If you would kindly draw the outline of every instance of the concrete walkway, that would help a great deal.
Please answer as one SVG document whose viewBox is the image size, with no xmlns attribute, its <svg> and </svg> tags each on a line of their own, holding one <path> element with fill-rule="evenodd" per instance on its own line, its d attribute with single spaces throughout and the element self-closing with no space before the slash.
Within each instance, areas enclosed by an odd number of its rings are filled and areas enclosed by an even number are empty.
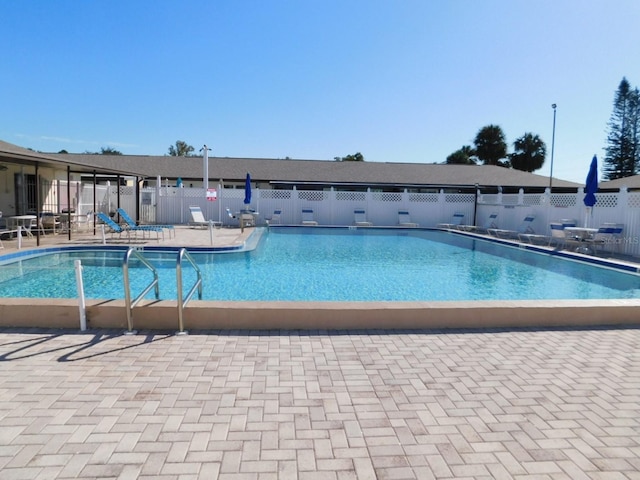
<svg viewBox="0 0 640 480">
<path fill-rule="evenodd" d="M 255 332 L 193 332 L 188 337 L 153 333 L 125 336 L 112 331 L 74 332 L 30 330 L 0 330 L 0 479 L 223 479 L 246 480 L 289 479 L 311 480 L 384 479 L 639 479 L 640 475 L 640 329 L 587 329 L 579 330 L 453 331 Z"/>
<path fill-rule="evenodd" d="M 139 232 L 129 237 L 125 235 L 119 236 L 113 236 L 108 233 L 103 237 L 101 228 L 96 228 L 95 234 L 92 229 L 91 231 L 72 232 L 70 240 L 67 233 L 40 235 L 39 240 L 35 235 L 31 237 L 23 236 L 20 246 L 16 238 L 1 240 L 4 248 L 0 250 L 0 255 L 17 251 L 19 247 L 24 250 L 42 247 L 49 247 L 57 245 L 94 245 L 98 246 L 104 244 L 111 245 L 158 246 L 211 247 L 217 247 L 240 246 L 254 230 L 253 226 L 244 229 L 227 227 L 221 228 L 193 228 L 183 225 L 178 225 L 171 230 L 165 229 L 162 235 L 157 236 L 154 232 L 143 235 Z"/>
<path fill-rule="evenodd" d="M 640 329 L 572 329 L 483 331 L 193 331 L 187 337 L 150 331 L 127 337 L 119 331 L 73 331 L 0 328 L 0 479 L 136 479 L 321 480 L 482 479 L 640 479 Z M 210 245 L 210 231 L 178 227 L 175 238 L 139 241 L 151 245 Z M 241 245 L 252 231 L 226 228 L 214 230 L 214 246 Z M 61 235 L 46 235 L 40 246 L 70 243 Z M 101 243 L 101 236 L 76 235 L 71 243 Z M 15 250 L 15 240 L 4 241 L 4 254 Z M 36 241 L 30 238 L 23 247 L 32 248 Z"/>
</svg>

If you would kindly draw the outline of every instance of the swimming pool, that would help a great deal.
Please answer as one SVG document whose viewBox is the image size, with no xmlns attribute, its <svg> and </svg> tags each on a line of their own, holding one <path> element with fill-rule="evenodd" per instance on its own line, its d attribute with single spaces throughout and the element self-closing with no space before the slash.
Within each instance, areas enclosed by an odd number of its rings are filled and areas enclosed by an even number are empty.
<svg viewBox="0 0 640 480">
<path fill-rule="evenodd" d="M 640 299 L 640 276 L 512 247 L 470 237 L 426 230 L 356 230 L 329 228 L 283 228 L 268 231 L 254 251 L 228 254 L 193 253 L 204 275 L 203 299 L 231 301 L 313 301 L 330 302 L 353 301 L 388 301 L 392 302 L 486 300 L 615 299 Z M 122 273 L 122 250 L 78 250 L 38 256 L 2 266 L 0 270 L 0 297 L 41 298 L 73 298 L 77 296 L 73 262 L 78 258 L 82 263 L 86 298 L 103 299 L 123 298 Z M 160 299 L 176 299 L 175 253 L 150 250 L 143 253 L 160 270 Z M 151 275 L 147 269 L 131 268 L 134 295 L 149 283 Z M 193 269 L 184 267 L 185 285 L 191 285 L 195 279 Z"/>
</svg>

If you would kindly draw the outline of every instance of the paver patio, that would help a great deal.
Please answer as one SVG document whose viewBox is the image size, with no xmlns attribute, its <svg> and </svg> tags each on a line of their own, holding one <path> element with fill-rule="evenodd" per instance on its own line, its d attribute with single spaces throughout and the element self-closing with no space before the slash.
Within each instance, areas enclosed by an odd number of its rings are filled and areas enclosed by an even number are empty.
<svg viewBox="0 0 640 480">
<path fill-rule="evenodd" d="M 185 337 L 157 332 L 126 336 L 114 331 L 0 330 L 0 479 L 302 479 L 428 479 L 433 478 L 640 479 L 640 329 L 620 329 L 476 331 L 194 332 Z"/>
</svg>

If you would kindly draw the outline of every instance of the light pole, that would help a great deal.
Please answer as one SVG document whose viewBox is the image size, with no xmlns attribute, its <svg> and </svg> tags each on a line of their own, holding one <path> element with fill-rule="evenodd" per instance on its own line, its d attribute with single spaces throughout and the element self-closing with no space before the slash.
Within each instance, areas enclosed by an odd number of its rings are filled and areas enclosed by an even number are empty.
<svg viewBox="0 0 640 480">
<path fill-rule="evenodd" d="M 200 151 L 203 152 L 203 185 L 206 195 L 206 193 L 208 189 L 208 181 L 209 177 L 208 168 L 208 153 L 211 149 L 207 147 L 206 143 Z"/>
<path fill-rule="evenodd" d="M 553 174 L 554 152 L 555 139 L 556 117 L 556 109 L 557 105 L 554 102 L 551 106 L 553 110 L 553 126 L 552 135 L 551 158 L 550 168 L 549 183 L 549 192 L 551 195 L 552 183 Z"/>
</svg>

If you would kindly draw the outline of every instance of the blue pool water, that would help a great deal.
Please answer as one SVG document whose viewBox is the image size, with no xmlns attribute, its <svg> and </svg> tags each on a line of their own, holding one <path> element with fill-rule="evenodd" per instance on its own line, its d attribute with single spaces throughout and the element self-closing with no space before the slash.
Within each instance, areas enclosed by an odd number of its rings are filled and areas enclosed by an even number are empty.
<svg viewBox="0 0 640 480">
<path fill-rule="evenodd" d="M 193 253 L 204 275 L 204 300 L 322 301 L 401 301 L 559 299 L 615 299 L 640 297 L 640 276 L 470 238 L 437 231 L 314 229 L 282 228 L 266 232 L 255 251 L 223 254 Z M 74 259 L 82 260 L 86 298 L 123 298 L 122 251 L 82 251 L 57 253 L 23 260 L 16 263 L 0 266 L 0 297 L 28 297 L 77 298 Z M 145 251 L 144 256 L 160 269 L 160 295 L 162 299 L 176 299 L 176 253 Z M 138 268 L 134 259 L 131 270 L 133 296 L 144 289 L 153 277 L 147 269 Z M 186 289 L 196 280 L 193 269 L 185 264 L 184 273 Z"/>
</svg>

